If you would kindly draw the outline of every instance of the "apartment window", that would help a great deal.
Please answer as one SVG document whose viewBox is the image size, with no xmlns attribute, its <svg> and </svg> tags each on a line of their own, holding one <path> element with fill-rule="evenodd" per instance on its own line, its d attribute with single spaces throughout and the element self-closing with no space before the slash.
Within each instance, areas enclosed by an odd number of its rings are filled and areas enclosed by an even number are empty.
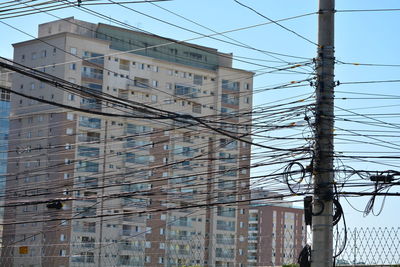
<svg viewBox="0 0 400 267">
<path fill-rule="evenodd" d="M 201 113 L 201 108 L 203 107 L 199 104 L 195 103 L 193 103 L 192 108 L 192 112 L 197 113 Z"/>
<path fill-rule="evenodd" d="M 121 59 L 120 60 L 119 65 L 119 69 L 122 70 L 129 71 L 129 69 L 130 63 L 129 65 L 129 60 Z"/>
<path fill-rule="evenodd" d="M 222 89 L 233 91 L 239 91 L 240 89 L 240 83 L 238 82 L 234 82 L 227 80 L 222 80 Z"/>
<path fill-rule="evenodd" d="M 70 48 L 70 53 L 74 55 L 77 55 L 77 48 L 73 47 Z"/>
<path fill-rule="evenodd" d="M 66 250 L 60 250 L 59 252 L 59 256 L 65 257 L 66 255 Z"/>
<path fill-rule="evenodd" d="M 23 55 L 25 54 L 21 55 L 21 61 L 24 62 L 25 60 L 25 55 Z"/>
<path fill-rule="evenodd" d="M 37 53 L 35 52 L 34 51 L 31 55 L 31 59 L 34 60 L 37 58 Z"/>
<path fill-rule="evenodd" d="M 67 113 L 67 120 L 72 120 L 70 121 L 74 120 L 74 114 L 72 113 Z"/>
<path fill-rule="evenodd" d="M 74 101 L 75 99 L 75 98 L 74 94 L 69 93 L 67 98 L 68 98 L 69 101 Z"/>
<path fill-rule="evenodd" d="M 173 74 L 173 70 L 172 69 L 168 69 L 167 71 L 168 75 L 172 76 Z"/>
<path fill-rule="evenodd" d="M 165 231 L 164 228 L 160 228 L 160 235 L 164 235 Z"/>
<path fill-rule="evenodd" d="M 72 70 L 76 70 L 76 63 L 70 63 L 69 65 L 69 69 Z"/>
<path fill-rule="evenodd" d="M 41 57 L 44 58 L 47 56 L 47 51 L 46 50 L 42 50 L 41 53 Z"/>
<path fill-rule="evenodd" d="M 152 86 L 154 87 L 158 87 L 159 84 L 157 80 L 152 80 Z"/>
<path fill-rule="evenodd" d="M 202 85 L 203 83 L 203 77 L 201 75 L 197 75 L 195 74 L 193 79 L 193 83 L 197 85 Z"/>
<path fill-rule="evenodd" d="M 150 241 L 146 241 L 145 244 L 146 249 L 147 248 L 151 248 L 151 242 Z"/>
<path fill-rule="evenodd" d="M 164 262 L 164 258 L 163 257 L 159 257 L 159 262 L 158 260 L 159 264 L 163 264 Z"/>
<path fill-rule="evenodd" d="M 165 243 L 159 243 L 159 249 L 165 249 Z"/>
<path fill-rule="evenodd" d="M 66 241 L 66 237 L 65 234 L 61 234 L 60 237 L 60 241 Z"/>
<path fill-rule="evenodd" d="M 145 256 L 145 261 L 146 263 L 150 263 L 151 261 L 151 257 L 149 256 Z"/>
</svg>

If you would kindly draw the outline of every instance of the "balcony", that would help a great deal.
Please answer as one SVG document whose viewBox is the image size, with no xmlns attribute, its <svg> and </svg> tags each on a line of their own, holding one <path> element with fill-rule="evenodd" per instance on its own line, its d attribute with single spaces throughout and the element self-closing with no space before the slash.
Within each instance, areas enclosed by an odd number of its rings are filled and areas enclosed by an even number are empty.
<svg viewBox="0 0 400 267">
<path fill-rule="evenodd" d="M 118 97 L 122 99 L 128 100 L 129 96 L 129 90 L 125 90 L 119 89 L 118 93 Z"/>
<path fill-rule="evenodd" d="M 96 232 L 95 225 L 93 226 L 82 226 L 76 225 L 78 226 L 73 226 L 73 231 L 75 232 L 90 233 L 94 233 Z"/>
<path fill-rule="evenodd" d="M 257 261 L 257 256 L 253 255 L 248 255 L 247 259 L 250 261 Z"/>
<path fill-rule="evenodd" d="M 248 231 L 258 231 L 258 226 L 249 226 L 248 229 Z"/>
<path fill-rule="evenodd" d="M 191 238 L 190 236 L 186 235 L 169 235 L 168 238 L 170 240 L 190 240 Z"/>
<path fill-rule="evenodd" d="M 217 244 L 226 245 L 234 245 L 235 243 L 235 239 L 233 238 L 217 238 L 216 242 Z"/>
<path fill-rule="evenodd" d="M 217 249 L 216 253 L 216 257 L 223 258 L 234 259 L 235 256 L 234 255 L 233 249 L 227 249 L 221 250 L 223 249 L 219 250 Z"/>
<path fill-rule="evenodd" d="M 182 221 L 178 220 L 177 221 L 173 221 L 169 224 L 172 226 L 185 227 L 191 227 L 193 226 L 190 221 Z"/>
<path fill-rule="evenodd" d="M 249 217 L 249 222 L 258 222 L 258 217 Z"/>
<path fill-rule="evenodd" d="M 258 241 L 258 236 L 256 235 L 250 235 L 252 236 L 248 236 L 248 241 Z"/>
<path fill-rule="evenodd" d="M 99 142 L 100 140 L 100 133 L 92 132 L 87 132 L 85 133 L 80 133 L 78 136 L 78 141 L 83 142 Z"/>
<path fill-rule="evenodd" d="M 144 247 L 138 244 L 121 243 L 118 245 L 119 249 L 120 250 L 124 250 L 140 252 L 144 251 Z"/>
<path fill-rule="evenodd" d="M 133 83 L 131 80 L 127 85 L 129 90 L 130 89 L 136 90 L 139 89 L 145 89 L 145 93 L 146 91 L 147 93 L 150 88 L 150 83 L 149 79 L 142 78 L 138 77 L 135 77 Z"/>
</svg>

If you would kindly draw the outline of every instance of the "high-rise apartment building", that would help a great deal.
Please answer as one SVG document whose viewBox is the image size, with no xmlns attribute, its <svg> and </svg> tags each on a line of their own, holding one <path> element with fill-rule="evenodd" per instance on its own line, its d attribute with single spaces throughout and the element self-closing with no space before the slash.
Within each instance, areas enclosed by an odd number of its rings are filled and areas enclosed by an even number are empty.
<svg viewBox="0 0 400 267">
<path fill-rule="evenodd" d="M 0 266 L 36 267 L 104 266 L 247 266 L 248 204 L 249 188 L 250 145 L 240 140 L 250 141 L 253 73 L 232 67 L 232 54 L 219 53 L 216 49 L 176 41 L 162 37 L 103 24 L 94 24 L 68 18 L 39 25 L 39 38 L 14 44 L 14 61 L 90 89 L 103 98 L 67 91 L 19 74 L 14 75 L 12 89 L 42 99 L 78 108 L 72 110 L 13 95 L 11 100 L 10 145 L 6 191 L 7 196 L 4 243 Z M 154 111 L 160 110 L 201 118 L 205 125 L 189 119 L 144 119 L 131 117 L 147 115 L 139 107 Z M 105 98 L 119 99 L 119 103 L 106 102 Z M 110 117 L 96 112 L 119 114 Z M 228 137 L 220 131 L 230 132 Z"/>
<path fill-rule="evenodd" d="M 7 170 L 8 141 L 9 127 L 10 100 L 10 93 L 5 90 L 0 88 L 0 223 L 4 222 L 3 221 L 4 209 L 4 202 L 5 186 Z M 0 87 L 8 89 L 11 88 L 11 75 L 9 70 L 0 67 Z M 4 226 L 0 225 L 0 250 L 2 246 L 2 237 L 3 227 Z"/>
<path fill-rule="evenodd" d="M 285 203 L 279 200 L 279 195 L 263 190 L 252 190 L 252 199 L 260 199 L 251 201 L 249 209 L 248 232 L 248 262 L 247 266 L 281 266 L 284 264 L 289 264 L 296 263 L 301 250 L 305 244 L 306 238 L 306 228 L 304 222 L 304 213 L 303 209 L 295 208 L 289 203 Z M 276 197 L 271 198 L 272 194 Z M 263 196 L 267 199 L 262 200 Z"/>
</svg>

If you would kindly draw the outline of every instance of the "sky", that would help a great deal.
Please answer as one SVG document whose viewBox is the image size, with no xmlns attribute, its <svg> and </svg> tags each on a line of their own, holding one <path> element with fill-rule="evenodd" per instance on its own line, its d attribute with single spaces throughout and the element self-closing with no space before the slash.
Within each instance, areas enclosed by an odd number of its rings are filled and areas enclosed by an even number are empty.
<svg viewBox="0 0 400 267">
<path fill-rule="evenodd" d="M 336 87 L 336 132 L 335 148 L 337 153 L 354 156 L 399 156 L 400 135 L 398 130 L 400 119 L 398 111 L 400 103 L 399 82 L 381 82 L 400 79 L 400 66 L 399 31 L 400 11 L 362 11 L 343 12 L 349 10 L 400 9 L 400 1 L 338 0 L 336 4 L 335 31 L 335 57 L 340 62 L 358 64 L 335 64 L 335 80 L 341 84 Z M 254 79 L 254 88 L 260 89 L 254 99 L 254 106 L 261 106 L 312 93 L 313 88 L 309 86 L 279 90 L 261 90 L 277 85 L 313 77 L 309 75 L 285 72 L 263 73 L 266 65 L 276 67 L 306 61 L 310 62 L 316 56 L 317 20 L 318 1 L 283 0 L 279 1 L 263 0 L 241 0 L 271 20 L 278 20 L 303 15 L 297 18 L 270 24 L 239 30 L 225 35 L 259 50 L 270 51 L 281 55 L 265 53 L 233 45 L 210 38 L 200 38 L 191 42 L 216 48 L 222 52 L 231 52 L 236 56 L 255 59 L 250 61 L 257 64 L 249 64 L 242 61 L 234 61 L 234 67 L 253 71 L 258 74 Z M 258 15 L 231 0 L 175 0 L 157 4 L 163 7 L 217 32 L 223 32 L 268 22 L 266 18 Z M 88 7 L 108 17 L 112 17 L 143 30 L 178 40 L 186 40 L 200 36 L 195 33 L 180 29 L 115 5 Z M 12 58 L 13 51 L 12 44 L 32 38 L 2 23 L 2 21 L 31 35 L 37 36 L 37 24 L 58 19 L 48 14 L 43 13 L 7 19 L 0 12 L 0 56 Z M 398 227 L 400 217 L 398 210 L 399 197 L 387 197 L 382 213 L 377 217 L 371 215 L 365 217 L 342 200 L 348 227 Z M 141 12 L 203 34 L 212 34 L 213 32 L 183 19 L 149 3 L 126 5 Z M 399 159 L 375 159 L 352 159 L 336 162 L 336 166 L 343 164 L 357 170 L 380 171 L 391 169 L 400 171 Z M 111 23 L 73 8 L 49 12 L 53 15 L 64 17 L 74 16 L 78 19 L 93 22 Z M 364 210 L 369 197 L 357 198 L 347 200 L 357 209 Z M 350 84 L 345 83 L 362 81 L 381 81 L 372 83 Z M 270 170 L 261 168 L 254 171 L 252 176 Z M 376 205 L 377 211 L 382 203 L 382 198 L 378 198 Z M 360 65 L 357 63 L 380 64 L 385 66 Z M 310 71 L 309 66 L 299 70 Z M 391 192 L 399 192 L 395 187 Z M 343 120 L 352 118 L 353 122 Z"/>
</svg>

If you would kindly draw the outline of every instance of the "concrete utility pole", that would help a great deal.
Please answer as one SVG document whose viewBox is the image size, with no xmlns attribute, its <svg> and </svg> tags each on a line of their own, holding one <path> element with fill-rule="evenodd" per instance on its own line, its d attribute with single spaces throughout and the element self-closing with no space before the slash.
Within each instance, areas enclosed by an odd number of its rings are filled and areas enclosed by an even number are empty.
<svg viewBox="0 0 400 267">
<path fill-rule="evenodd" d="M 313 267 L 329 267 L 333 266 L 333 186 L 334 179 L 333 166 L 333 156 L 334 96 L 334 26 L 335 0 L 319 0 L 318 33 L 317 79 L 316 90 L 317 101 L 316 106 L 316 141 L 314 169 L 314 188 L 315 192 L 314 198 L 313 211 L 318 216 L 313 216 L 313 222 L 312 227 L 313 235 L 311 265 Z"/>
</svg>

